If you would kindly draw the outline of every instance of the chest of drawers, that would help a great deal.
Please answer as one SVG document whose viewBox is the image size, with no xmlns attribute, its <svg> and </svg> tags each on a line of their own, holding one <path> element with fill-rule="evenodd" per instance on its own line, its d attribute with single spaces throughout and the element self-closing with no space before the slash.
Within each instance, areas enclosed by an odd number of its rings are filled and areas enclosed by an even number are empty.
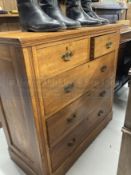
<svg viewBox="0 0 131 175">
<path fill-rule="evenodd" d="M 84 28 L 78 30 L 74 30 L 54 33 L 28 33 L 24 32 L 0 33 L 0 104 L 2 108 L 2 123 L 7 139 L 11 158 L 29 175 L 64 175 L 74 162 L 80 155 L 96 137 L 108 123 L 112 118 L 112 104 L 116 70 L 117 56 L 120 34 L 120 25 L 116 24 L 98 27 Z"/>
</svg>

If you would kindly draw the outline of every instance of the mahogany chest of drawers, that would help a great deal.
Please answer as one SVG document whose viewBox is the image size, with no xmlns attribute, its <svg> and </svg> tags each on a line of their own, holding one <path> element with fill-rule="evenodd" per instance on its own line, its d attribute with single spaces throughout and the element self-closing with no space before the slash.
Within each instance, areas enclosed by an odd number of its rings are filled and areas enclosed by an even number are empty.
<svg viewBox="0 0 131 175">
<path fill-rule="evenodd" d="M 2 111 L 2 123 L 7 139 L 11 158 L 29 175 L 64 175 L 73 163 L 96 137 L 108 123 L 112 118 L 112 104 L 116 70 L 117 56 L 120 34 L 120 25 L 114 24 L 105 26 L 78 29 L 54 33 L 25 33 L 27 32 L 3 33 L 0 34 L 0 104 Z"/>
</svg>

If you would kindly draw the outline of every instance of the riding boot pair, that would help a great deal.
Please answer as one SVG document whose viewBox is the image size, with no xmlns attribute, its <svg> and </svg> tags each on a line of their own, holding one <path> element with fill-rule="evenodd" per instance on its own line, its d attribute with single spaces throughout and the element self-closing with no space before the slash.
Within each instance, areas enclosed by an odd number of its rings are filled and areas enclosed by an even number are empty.
<svg viewBox="0 0 131 175">
<path fill-rule="evenodd" d="M 61 11 L 60 6 L 57 0 L 40 0 L 39 4 L 36 0 L 17 0 L 18 7 L 21 23 L 22 26 L 24 30 L 31 31 L 39 32 L 52 31 L 57 31 L 61 30 L 79 28 L 82 26 L 89 26 L 100 25 L 103 23 L 102 19 L 97 16 L 96 16 L 91 7 L 89 7 L 91 3 L 85 3 L 85 1 L 89 2 L 91 0 L 66 0 L 66 17 Z"/>
</svg>

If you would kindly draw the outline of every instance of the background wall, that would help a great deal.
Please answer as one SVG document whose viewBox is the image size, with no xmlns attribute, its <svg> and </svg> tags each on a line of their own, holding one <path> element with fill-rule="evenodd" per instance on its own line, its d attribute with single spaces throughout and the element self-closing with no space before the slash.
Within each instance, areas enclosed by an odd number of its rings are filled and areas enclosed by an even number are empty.
<svg viewBox="0 0 131 175">
<path fill-rule="evenodd" d="M 17 9 L 16 0 L 0 0 L 0 6 L 5 10 L 16 10 Z"/>
<path fill-rule="evenodd" d="M 17 9 L 16 0 L 0 0 L 0 5 L 3 9 L 8 10 L 13 10 Z M 129 5 L 128 18 L 131 22 L 131 3 Z M 99 0 L 101 1 L 110 2 L 115 1 L 113 2 L 118 1 L 130 1 L 131 2 L 131 0 Z M 66 1 L 64 0 L 59 0 L 62 1 Z"/>
<path fill-rule="evenodd" d="M 131 2 L 128 6 L 128 18 L 130 21 L 130 25 L 131 23 Z"/>
</svg>

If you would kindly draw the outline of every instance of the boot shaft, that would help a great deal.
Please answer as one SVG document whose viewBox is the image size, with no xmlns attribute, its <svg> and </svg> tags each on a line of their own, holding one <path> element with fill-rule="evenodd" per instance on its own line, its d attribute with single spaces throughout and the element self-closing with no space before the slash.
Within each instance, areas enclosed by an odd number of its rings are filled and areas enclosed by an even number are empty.
<svg viewBox="0 0 131 175">
<path fill-rule="evenodd" d="M 58 4 L 58 0 L 39 0 L 40 5 L 50 5 L 53 6 L 51 5 L 55 6 L 53 5 L 57 6 Z"/>
<path fill-rule="evenodd" d="M 18 4 L 31 3 L 38 3 L 37 0 L 17 0 L 17 4 L 20 5 Z"/>
<path fill-rule="evenodd" d="M 72 7 L 81 7 L 81 0 L 66 0 L 66 4 L 67 8 Z"/>
<path fill-rule="evenodd" d="M 23 29 L 29 31 L 41 32 L 48 31 L 56 31 L 66 29 L 66 26 L 58 21 L 56 20 L 55 20 L 46 14 L 40 7 L 38 3 L 38 0 L 17 0 L 17 2 L 19 13 L 21 24 Z"/>
<path fill-rule="evenodd" d="M 83 6 L 91 6 L 92 0 L 81 0 L 82 7 Z"/>
<path fill-rule="evenodd" d="M 21 15 L 22 13 L 22 15 L 28 11 L 30 13 L 32 13 L 33 12 L 35 8 L 39 8 L 38 5 L 38 0 L 17 0 L 17 5 L 19 12 L 20 17 Z"/>
<path fill-rule="evenodd" d="M 91 7 L 92 0 L 81 0 L 82 7 L 83 7 L 85 11 L 86 8 L 86 12 L 88 12 L 92 11 L 92 5 Z"/>
<path fill-rule="evenodd" d="M 92 0 L 81 0 L 82 5 L 83 4 L 92 3 Z"/>
<path fill-rule="evenodd" d="M 83 16 L 84 11 L 83 11 L 81 3 L 81 0 L 66 0 L 66 15 L 70 18 L 74 19 L 75 21 L 77 18 L 81 18 L 81 16 Z"/>
</svg>

